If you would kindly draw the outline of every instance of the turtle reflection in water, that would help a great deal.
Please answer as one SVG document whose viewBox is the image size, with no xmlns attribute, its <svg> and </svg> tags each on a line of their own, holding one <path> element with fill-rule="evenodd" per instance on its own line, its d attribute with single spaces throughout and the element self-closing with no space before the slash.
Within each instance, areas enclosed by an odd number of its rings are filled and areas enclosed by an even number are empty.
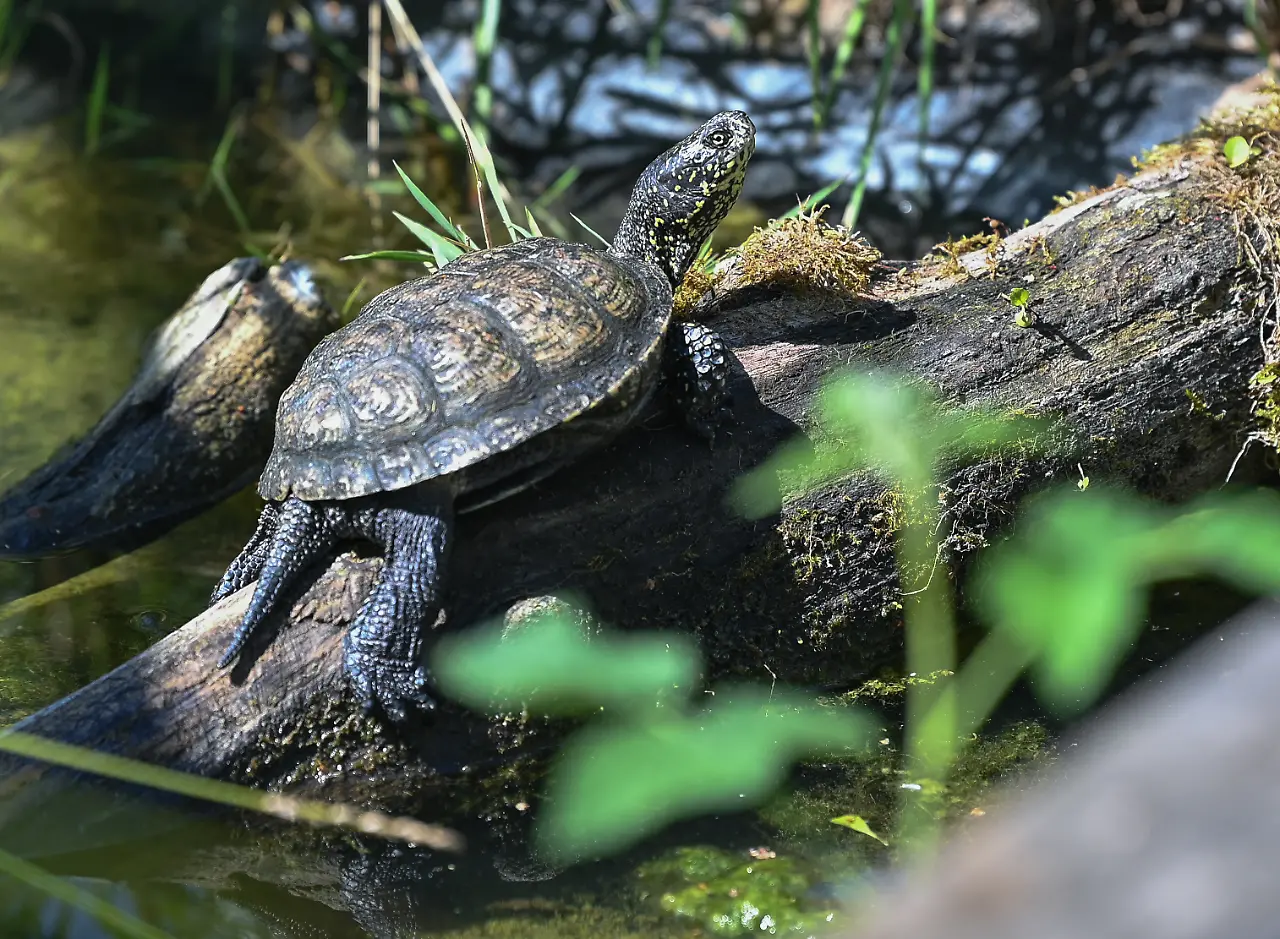
<svg viewBox="0 0 1280 939">
<path fill-rule="evenodd" d="M 369 540 L 382 548 L 386 563 L 344 639 L 344 666 L 362 704 L 401 721 L 410 707 L 432 708 L 423 647 L 437 614 L 456 510 L 487 503 L 519 491 L 607 441 L 635 422 L 654 393 L 662 385 L 692 430 L 710 439 L 728 415 L 727 354 L 719 338 L 700 324 L 672 323 L 674 289 L 739 194 L 755 143 L 753 123 L 741 110 L 719 113 L 655 160 L 641 175 L 612 246 L 606 251 L 543 237 L 464 255 L 431 276 L 396 286 L 373 299 L 352 323 L 321 341 L 281 400 L 272 454 L 258 488 L 266 504 L 255 532 L 213 593 L 213 603 L 257 579 L 253 597 L 221 664 L 230 664 L 297 575 L 348 539 Z"/>
</svg>

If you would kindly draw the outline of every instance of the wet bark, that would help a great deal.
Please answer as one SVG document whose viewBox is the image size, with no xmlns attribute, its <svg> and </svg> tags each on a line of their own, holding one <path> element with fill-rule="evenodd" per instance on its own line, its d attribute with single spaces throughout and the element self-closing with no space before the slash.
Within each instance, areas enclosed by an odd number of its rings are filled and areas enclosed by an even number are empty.
<svg viewBox="0 0 1280 939">
<path fill-rule="evenodd" d="M 837 303 L 745 290 L 723 294 L 714 325 L 734 347 L 740 366 L 735 382 L 737 427 L 730 442 L 710 452 L 662 413 L 597 455 L 515 498 L 461 518 L 449 585 L 446 629 L 498 616 L 519 598 L 575 592 L 610 626 L 696 631 L 710 675 L 817 685 L 848 685 L 900 651 L 899 590 L 892 549 L 895 510 L 879 480 L 858 477 L 802 498 L 771 519 L 745 521 L 724 502 L 733 481 L 811 423 L 813 392 L 830 370 L 850 364 L 889 367 L 936 385 L 948 402 L 1047 415 L 1060 420 L 1052 453 L 1033 458 L 1004 457 L 952 468 L 943 488 L 945 553 L 962 577 L 966 559 L 1001 531 L 1024 496 L 1041 486 L 1090 478 L 1120 482 L 1162 499 L 1177 499 L 1223 482 L 1251 425 L 1250 378 L 1264 362 L 1259 330 L 1234 223 L 1195 164 L 1187 162 L 1093 197 L 957 262 L 927 260 L 881 278 L 866 301 Z M 539 738 L 514 724 L 492 723 L 447 707 L 428 722 L 393 731 L 355 715 L 340 672 L 340 637 L 378 561 L 343 558 L 313 580 L 269 646 L 229 673 L 212 667 L 247 599 L 242 591 L 114 672 L 23 722 L 23 729 L 216 776 L 384 802 L 421 789 L 423 781 L 519 752 Z M 1036 325 L 1017 328 L 1007 296 L 1016 286 L 1030 289 Z"/>
</svg>

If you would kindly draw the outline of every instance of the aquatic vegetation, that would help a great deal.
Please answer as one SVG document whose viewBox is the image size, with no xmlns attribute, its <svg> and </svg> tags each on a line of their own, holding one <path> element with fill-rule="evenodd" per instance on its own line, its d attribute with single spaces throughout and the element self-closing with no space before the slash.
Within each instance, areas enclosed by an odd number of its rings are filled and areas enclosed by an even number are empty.
<svg viewBox="0 0 1280 939">
<path fill-rule="evenodd" d="M 745 857 L 712 847 L 686 846 L 642 865 L 635 875 L 641 900 L 657 906 L 661 910 L 680 919 L 691 921 L 712 936 L 793 935 L 808 936 L 837 919 L 833 904 L 822 902 L 812 889 L 819 879 L 817 873 L 792 857 Z"/>
</svg>

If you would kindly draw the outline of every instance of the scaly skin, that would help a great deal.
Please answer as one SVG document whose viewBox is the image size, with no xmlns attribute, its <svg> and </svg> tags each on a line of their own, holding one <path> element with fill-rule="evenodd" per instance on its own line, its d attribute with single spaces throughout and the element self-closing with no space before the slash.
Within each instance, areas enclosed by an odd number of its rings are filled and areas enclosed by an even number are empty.
<svg viewBox="0 0 1280 939">
<path fill-rule="evenodd" d="M 430 711 L 435 705 L 427 691 L 430 678 L 423 660 L 424 641 L 439 611 L 443 569 L 448 557 L 452 528 L 451 497 L 425 498 L 423 492 L 411 492 L 389 505 L 373 505 L 370 500 L 308 502 L 292 497 L 265 507 L 253 539 L 232 564 L 212 602 L 238 589 L 237 583 L 258 580 L 248 610 L 219 664 L 223 668 L 235 659 L 301 571 L 332 553 L 339 540 L 365 540 L 381 548 L 386 563 L 344 638 L 344 668 L 365 711 L 379 709 L 394 721 L 405 720 L 408 706 Z"/>
<path fill-rule="evenodd" d="M 344 666 L 358 696 L 367 709 L 379 708 L 395 721 L 405 718 L 410 707 L 429 710 L 434 706 L 427 692 L 429 677 L 422 657 L 436 618 L 452 528 L 453 481 L 438 477 L 390 491 L 363 489 L 339 501 L 313 476 L 307 502 L 293 494 L 269 504 L 253 538 L 232 564 L 214 594 L 215 601 L 258 577 L 254 597 L 221 664 L 229 664 L 274 608 L 292 580 L 309 565 L 332 552 L 343 539 L 359 538 L 380 545 L 388 563 L 359 611 L 344 642 Z M 743 112 L 722 112 L 654 160 L 641 176 L 608 254 L 659 283 L 664 277 L 673 291 L 680 283 L 695 255 L 737 199 L 754 146 L 754 126 Z M 729 415 L 729 354 L 718 336 L 701 324 L 677 323 L 667 329 L 663 380 L 670 398 L 692 430 L 712 443 Z M 347 443 L 337 429 L 343 421 L 323 424 L 314 409 L 304 413 L 316 423 L 315 436 L 330 447 Z M 278 499 L 296 484 L 285 474 L 263 493 Z M 320 399 L 302 399 L 299 407 L 328 408 Z M 670 306 L 650 308 L 648 316 L 670 315 Z M 316 387 L 342 375 L 313 376 Z M 299 416 L 281 407 L 282 420 Z M 625 411 L 631 404 L 620 399 L 613 402 Z M 480 344 L 472 352 L 482 356 L 487 350 Z M 640 417 L 638 400 L 630 417 Z M 405 420 L 424 414 L 421 410 L 407 414 Z M 343 343 L 341 332 L 329 342 Z"/>
</svg>

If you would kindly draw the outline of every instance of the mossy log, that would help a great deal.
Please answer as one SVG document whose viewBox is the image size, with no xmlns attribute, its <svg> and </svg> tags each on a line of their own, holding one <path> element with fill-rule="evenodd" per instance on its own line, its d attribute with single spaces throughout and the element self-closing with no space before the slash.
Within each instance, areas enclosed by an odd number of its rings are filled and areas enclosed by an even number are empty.
<svg viewBox="0 0 1280 939">
<path fill-rule="evenodd" d="M 850 684 L 900 650 L 899 589 L 891 542 L 903 505 L 874 478 L 853 478 L 792 503 L 777 517 L 750 522 L 734 514 L 724 499 L 732 482 L 810 424 L 813 394 L 826 374 L 848 364 L 889 367 L 934 385 L 946 401 L 1057 418 L 1055 449 L 1035 458 L 1007 456 L 952 468 L 942 488 L 944 551 L 957 571 L 1011 519 L 1020 500 L 1037 487 L 1089 477 L 1123 484 L 1170 501 L 1222 484 L 1257 421 L 1255 376 L 1269 359 L 1259 332 L 1272 285 L 1251 263 L 1249 210 L 1223 198 L 1226 169 L 1219 144 L 1162 155 L 1160 164 L 1001 240 L 926 259 L 878 277 L 863 300 L 838 301 L 722 284 L 714 324 L 737 352 L 736 429 L 731 440 L 710 452 L 661 413 L 597 455 L 517 497 L 461 518 L 449 585 L 446 629 L 495 617 L 521 598 L 572 591 L 612 627 L 695 630 L 706 656 L 708 675 L 827 686 Z M 22 723 L 25 730 L 216 776 L 380 800 L 527 742 L 524 727 L 488 723 L 447 706 L 428 722 L 393 732 L 355 715 L 340 672 L 340 636 L 378 561 L 342 558 L 316 577 L 270 645 L 229 673 L 213 667 L 247 600 L 241 593 L 187 624 L 132 661 Z M 1035 325 L 1019 328 L 1007 295 L 1018 286 L 1029 290 Z M 1271 173 L 1268 156 L 1249 172 Z"/>
</svg>

